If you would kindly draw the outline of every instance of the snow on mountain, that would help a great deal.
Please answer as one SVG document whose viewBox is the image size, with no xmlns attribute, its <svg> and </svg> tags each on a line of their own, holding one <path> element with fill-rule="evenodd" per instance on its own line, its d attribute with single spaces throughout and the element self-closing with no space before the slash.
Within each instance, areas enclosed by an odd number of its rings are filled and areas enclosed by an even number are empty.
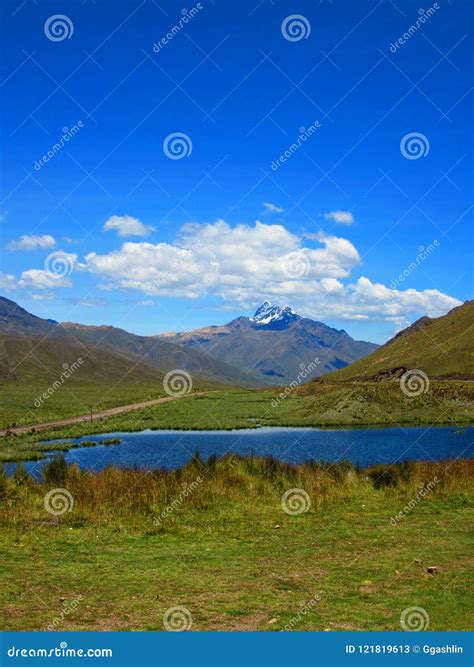
<svg viewBox="0 0 474 667">
<path fill-rule="evenodd" d="M 296 312 L 288 306 L 282 307 L 272 305 L 269 301 L 265 301 L 255 312 L 254 316 L 249 318 L 250 322 L 258 325 L 285 324 L 300 318 L 299 317 Z"/>
</svg>

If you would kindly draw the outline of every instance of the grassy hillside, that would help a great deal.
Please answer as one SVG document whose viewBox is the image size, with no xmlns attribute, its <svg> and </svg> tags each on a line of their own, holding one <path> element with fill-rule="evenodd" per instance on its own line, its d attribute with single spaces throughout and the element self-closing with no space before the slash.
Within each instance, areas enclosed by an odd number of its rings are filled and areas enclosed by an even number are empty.
<svg viewBox="0 0 474 667">
<path fill-rule="evenodd" d="M 204 464 L 199 458 L 175 473 L 106 470 L 96 475 L 56 466 L 44 484 L 36 484 L 20 473 L 0 486 L 0 557 L 2 564 L 0 595 L 0 629 L 5 630 L 164 630 L 163 616 L 170 607 L 184 606 L 192 621 L 192 630 L 400 630 L 400 617 L 407 607 L 421 606 L 429 617 L 429 630 L 473 630 L 469 596 L 465 595 L 470 579 L 468 563 L 472 555 L 473 462 L 458 461 L 445 464 L 417 463 L 359 471 L 345 464 L 292 466 L 267 459 L 229 457 Z M 68 490 L 73 501 L 72 509 L 57 517 L 45 511 L 46 493 L 57 487 Z M 283 511 L 282 495 L 290 489 L 304 489 L 309 500 L 298 507 L 309 510 L 293 516 Z M 405 514 L 403 510 L 423 488 L 431 490 Z M 435 575 L 427 572 L 429 565 L 437 568 Z"/>
<path fill-rule="evenodd" d="M 400 333 L 373 353 L 343 369 L 330 374 L 327 378 L 335 381 L 374 378 L 377 374 L 401 368 L 408 369 L 422 369 L 430 378 L 449 379 L 453 378 L 474 380 L 474 301 L 469 301 L 440 318 L 433 319 L 424 317 Z"/>
<path fill-rule="evenodd" d="M 88 413 L 91 408 L 95 411 L 164 395 L 162 373 L 143 364 L 137 363 L 106 350 L 88 349 L 78 344 L 74 345 L 61 339 L 49 338 L 44 339 L 28 336 L 0 336 L 0 399 L 2 406 L 0 429 L 14 424 L 31 424 Z"/>
<path fill-rule="evenodd" d="M 118 328 L 110 326 L 87 326 L 71 323 L 64 323 L 60 326 L 66 332 L 76 337 L 89 346 L 99 346 L 132 359 L 142 361 L 153 367 L 165 372 L 176 369 L 183 369 L 192 374 L 211 382 L 230 385 L 252 387 L 260 385 L 259 381 L 250 374 L 231 365 L 231 361 L 225 360 L 218 360 L 206 352 L 178 345 L 173 342 L 152 337 L 139 336 Z"/>
<path fill-rule="evenodd" d="M 182 369 L 205 382 L 222 385 L 254 387 L 259 386 L 259 382 L 249 374 L 198 350 L 182 347 L 171 342 L 145 336 L 139 336 L 113 326 L 89 326 L 73 323 L 59 323 L 37 317 L 9 299 L 0 296 L 0 335 L 5 342 L 11 337 L 16 341 L 24 339 L 26 352 L 35 352 L 37 343 L 32 346 L 28 343 L 28 339 L 36 337 L 58 348 L 58 360 L 45 350 L 46 363 L 43 368 L 41 357 L 35 365 L 35 358 L 25 359 L 26 355 L 16 354 L 12 364 L 5 344 L 0 350 L 0 380 L 14 378 L 26 381 L 29 375 L 39 376 L 42 382 L 50 368 L 55 371 L 62 356 L 68 356 L 65 346 L 83 347 L 94 352 L 91 364 L 91 383 L 97 380 L 96 375 L 114 380 L 116 375 L 121 373 L 127 361 L 112 361 L 117 356 L 128 361 L 129 369 L 139 363 L 135 376 L 143 375 L 145 383 L 153 372 L 147 366 L 157 370 L 162 374 L 175 369 Z M 24 369 L 17 363 L 24 358 Z M 116 365 L 119 373 L 113 372 Z"/>
</svg>

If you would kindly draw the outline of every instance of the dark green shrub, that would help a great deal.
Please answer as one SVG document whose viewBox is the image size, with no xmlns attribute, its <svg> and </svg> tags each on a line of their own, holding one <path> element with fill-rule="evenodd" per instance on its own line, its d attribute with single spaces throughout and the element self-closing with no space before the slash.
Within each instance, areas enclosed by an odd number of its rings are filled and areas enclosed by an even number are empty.
<svg viewBox="0 0 474 667">
<path fill-rule="evenodd" d="M 46 464 L 42 470 L 42 475 L 45 483 L 60 486 L 64 484 L 66 480 L 68 472 L 68 466 L 64 456 L 61 454 L 54 457 Z"/>
</svg>

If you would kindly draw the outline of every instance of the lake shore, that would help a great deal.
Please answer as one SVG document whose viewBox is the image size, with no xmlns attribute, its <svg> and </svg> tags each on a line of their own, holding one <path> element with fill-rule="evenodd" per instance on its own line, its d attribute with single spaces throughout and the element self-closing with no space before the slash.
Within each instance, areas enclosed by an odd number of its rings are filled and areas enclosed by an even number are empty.
<svg viewBox="0 0 474 667">
<path fill-rule="evenodd" d="M 279 400 L 280 390 L 220 390 L 204 395 L 189 394 L 178 400 L 88 421 L 38 432 L 32 432 L 0 439 L 0 461 L 33 460 L 44 456 L 47 447 L 41 443 L 46 440 L 76 438 L 87 435 L 123 431 L 131 432 L 145 429 L 164 430 L 227 430 L 267 426 L 332 428 L 339 427 L 359 428 L 401 426 L 455 426 L 460 428 L 474 423 L 474 388 L 469 383 L 455 382 L 432 382 L 428 393 L 409 398 L 400 391 L 398 383 L 324 383 L 301 387 Z M 10 410 L 6 402 L 6 413 Z"/>
</svg>

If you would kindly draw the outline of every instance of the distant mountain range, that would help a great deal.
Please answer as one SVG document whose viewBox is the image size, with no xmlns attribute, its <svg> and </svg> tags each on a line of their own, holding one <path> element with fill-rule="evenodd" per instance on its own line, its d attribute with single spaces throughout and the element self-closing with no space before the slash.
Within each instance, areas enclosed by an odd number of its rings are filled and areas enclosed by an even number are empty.
<svg viewBox="0 0 474 667">
<path fill-rule="evenodd" d="M 258 380 L 244 372 L 201 352 L 151 337 L 138 336 L 112 326 L 88 326 L 71 323 L 60 323 L 36 317 L 11 300 L 0 297 L 0 377 L 19 379 L 40 374 L 82 354 L 95 362 L 80 370 L 95 369 L 89 377 L 91 381 L 102 376 L 107 380 L 111 366 L 119 370 L 113 376 L 126 382 L 138 380 L 159 382 L 165 372 L 176 369 L 183 369 L 190 373 L 197 383 L 239 386 L 259 386 Z M 105 366 L 101 374 L 101 364 Z"/>
<path fill-rule="evenodd" d="M 381 380 L 401 375 L 405 370 L 420 369 L 432 379 L 447 379 L 474 380 L 474 301 L 470 300 L 439 318 L 423 317 L 397 335 L 371 354 L 348 367 L 331 374 L 327 379 L 334 380 L 359 380 L 370 379 Z"/>
<path fill-rule="evenodd" d="M 99 380 L 114 382 L 161 382 L 164 374 L 170 370 L 183 369 L 192 375 L 196 386 L 232 386 L 253 387 L 290 384 L 304 370 L 305 381 L 327 374 L 328 380 L 337 381 L 370 379 L 381 380 L 399 376 L 406 369 L 421 369 L 432 379 L 474 379 L 474 349 L 472 334 L 474 330 L 474 301 L 469 301 L 440 318 L 423 317 L 380 347 L 372 343 L 354 340 L 345 332 L 301 316 L 288 306 L 282 308 L 265 301 L 251 317 L 239 317 L 224 325 L 206 327 L 187 332 L 162 334 L 157 336 L 139 336 L 112 326 L 88 326 L 75 323 L 61 323 L 37 317 L 10 300 L 0 296 L 0 380 L 29 381 L 51 376 L 81 356 L 89 360 L 76 374 L 77 380 L 88 382 Z"/>
<path fill-rule="evenodd" d="M 59 323 L 33 315 L 11 300 L 0 297 L 0 376 L 18 379 L 37 375 L 46 369 L 51 370 L 63 362 L 77 357 L 80 351 L 95 362 L 87 367 L 94 368 L 93 377 L 108 377 L 112 367 L 118 370 L 113 376 L 125 376 L 123 381 L 158 378 L 168 371 L 179 368 L 188 371 L 197 381 L 235 386 L 256 387 L 266 385 L 283 385 L 292 381 L 303 369 L 307 371 L 306 379 L 344 367 L 376 349 L 376 344 L 353 340 L 346 332 L 300 316 L 287 306 L 283 308 L 264 302 L 251 317 L 240 317 L 223 326 L 212 326 L 185 333 L 170 333 L 157 336 L 139 336 L 112 326 L 88 326 L 71 322 Z M 101 373 L 101 364 L 107 367 Z"/>
<path fill-rule="evenodd" d="M 342 368 L 374 351 L 378 346 L 372 343 L 354 340 L 343 330 L 338 330 L 316 321 L 300 316 L 288 306 L 281 308 L 265 301 L 256 311 L 252 317 L 240 317 L 222 326 L 210 326 L 183 333 L 168 333 L 160 335 L 160 339 L 193 349 L 202 351 L 216 359 L 226 362 L 257 377 L 261 383 L 283 385 L 291 382 L 304 369 L 308 369 L 308 379 Z"/>
</svg>

